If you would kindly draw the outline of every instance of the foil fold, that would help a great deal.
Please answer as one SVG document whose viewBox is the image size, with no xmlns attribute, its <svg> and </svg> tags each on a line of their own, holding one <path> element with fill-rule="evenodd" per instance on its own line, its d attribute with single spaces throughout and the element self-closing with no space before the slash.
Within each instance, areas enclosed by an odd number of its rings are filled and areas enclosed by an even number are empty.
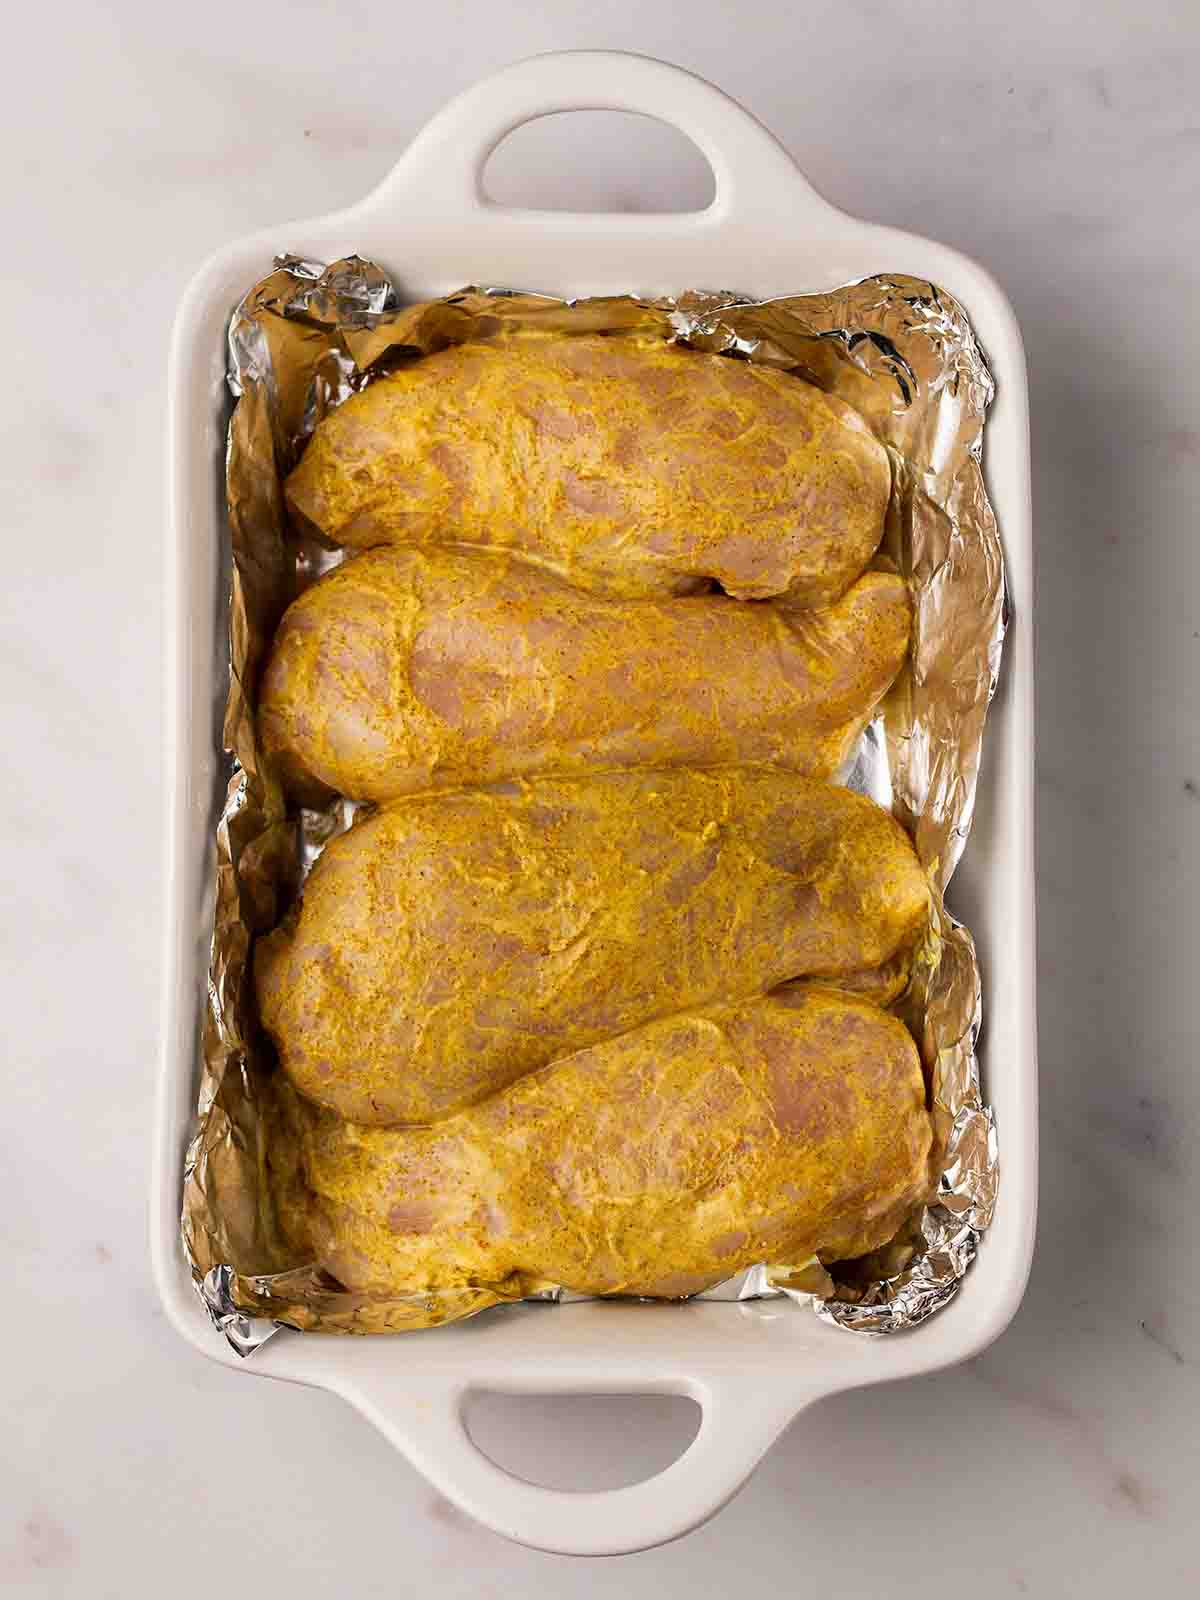
<svg viewBox="0 0 1200 1600">
<path fill-rule="evenodd" d="M 185 1166 L 182 1236 L 198 1292 L 216 1327 L 240 1355 L 249 1355 L 280 1326 L 363 1333 L 434 1326 L 509 1300 L 585 1298 L 526 1280 L 383 1298 L 349 1293 L 314 1265 L 293 1260 L 275 1224 L 265 1179 L 262 1087 L 273 1061 L 255 1014 L 248 958 L 254 937 L 274 926 L 324 845 L 365 809 L 346 801 L 294 817 L 257 753 L 253 691 L 278 619 L 297 593 L 343 557 L 298 535 L 287 523 L 280 486 L 322 416 L 394 366 L 455 343 L 533 326 L 562 332 L 633 331 L 788 370 L 853 404 L 891 453 L 894 484 L 882 550 L 908 580 L 914 604 L 914 644 L 909 662 L 854 752 L 843 780 L 889 807 L 908 829 L 933 889 L 934 922 L 912 986 L 897 1008 L 922 1050 L 940 1163 L 936 1192 L 888 1245 L 857 1262 L 759 1264 L 701 1296 L 732 1301 L 777 1295 L 811 1303 L 820 1318 L 860 1334 L 885 1335 L 918 1325 L 957 1294 L 996 1204 L 999 1162 L 995 1121 L 982 1096 L 976 1050 L 981 1016 L 980 971 L 971 934 L 945 910 L 944 894 L 970 834 L 988 704 L 997 684 L 1007 612 L 1002 551 L 982 472 L 982 435 L 993 381 L 961 305 L 934 284 L 900 275 L 877 276 L 830 292 L 754 302 L 731 293 L 690 292 L 662 301 L 623 296 L 568 302 L 546 295 L 474 287 L 436 301 L 404 307 L 381 267 L 353 256 L 328 266 L 286 255 L 235 309 L 228 332 L 228 384 L 235 403 L 229 427 L 226 486 L 233 563 L 229 605 L 230 680 L 223 727 L 232 772 L 216 825 L 215 903 L 197 1124 Z"/>
</svg>

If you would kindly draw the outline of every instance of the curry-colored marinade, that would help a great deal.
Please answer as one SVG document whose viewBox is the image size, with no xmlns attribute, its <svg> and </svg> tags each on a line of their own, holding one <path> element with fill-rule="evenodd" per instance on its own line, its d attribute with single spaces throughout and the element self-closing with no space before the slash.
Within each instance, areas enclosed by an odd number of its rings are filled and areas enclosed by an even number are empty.
<svg viewBox="0 0 1200 1600">
<path fill-rule="evenodd" d="M 621 601 L 584 594 L 516 556 L 463 549 L 386 549 L 364 553 L 321 579 L 292 604 L 278 631 L 259 693 L 259 724 L 264 747 L 299 794 L 327 790 L 380 802 L 423 790 L 539 773 L 585 772 L 614 767 L 762 763 L 817 777 L 832 776 L 899 670 L 909 647 L 910 609 L 904 580 L 890 572 L 868 572 L 835 604 L 815 611 L 708 595 L 662 600 Z"/>
<path fill-rule="evenodd" d="M 928 918 L 928 889 L 907 835 L 887 813 L 860 794 L 780 773 L 733 769 L 615 773 L 430 796 L 393 805 L 328 844 L 308 878 L 301 907 L 255 952 L 259 1007 L 288 1076 L 307 1096 L 358 1122 L 423 1122 L 459 1110 L 549 1061 L 661 1015 L 720 999 L 749 998 L 791 978 L 818 975 L 832 979 L 879 968 L 911 947 Z"/>
<path fill-rule="evenodd" d="M 510 1295 L 549 1282 L 587 1293 L 681 1297 L 698 1291 L 758 1261 L 797 1266 L 816 1254 L 827 1262 L 860 1255 L 886 1241 L 929 1189 L 930 1127 L 920 1062 L 902 1024 L 859 997 L 799 986 L 783 995 L 683 1013 L 651 1023 L 553 1063 L 480 1104 L 430 1128 L 363 1128 L 310 1105 L 288 1088 L 280 1090 L 280 1113 L 303 1172 L 285 1156 L 276 1166 L 279 1219 L 293 1243 L 351 1290 L 378 1294 L 502 1284 Z"/>
<path fill-rule="evenodd" d="M 280 1054 L 269 1162 L 278 1215 L 291 1242 L 352 1291 L 382 1295 L 471 1290 L 471 1307 L 551 1283 L 586 1292 L 686 1296 L 761 1260 L 791 1266 L 861 1255 L 885 1242 L 928 1192 L 931 1131 L 919 1058 L 907 1030 L 882 1008 L 900 994 L 929 916 L 929 888 L 907 835 L 878 805 L 829 784 L 909 652 L 911 613 L 905 582 L 893 573 L 866 569 L 879 545 L 891 482 L 889 458 L 854 412 L 788 373 L 645 340 L 520 334 L 443 350 L 380 379 L 323 420 L 285 490 L 293 517 L 358 554 L 303 593 L 281 621 L 259 690 L 259 739 L 294 800 L 340 794 L 383 807 L 325 848 L 296 906 L 254 953 L 259 1013 Z"/>
<path fill-rule="evenodd" d="M 321 423 L 286 487 L 287 504 L 296 518 L 344 547 L 462 542 L 519 550 L 583 588 L 626 598 L 684 593 L 715 581 L 741 599 L 788 594 L 803 605 L 821 605 L 836 599 L 867 566 L 880 543 L 891 483 L 890 459 L 855 410 L 790 373 L 644 338 L 518 334 L 451 347 L 402 367 L 344 402 Z"/>
</svg>

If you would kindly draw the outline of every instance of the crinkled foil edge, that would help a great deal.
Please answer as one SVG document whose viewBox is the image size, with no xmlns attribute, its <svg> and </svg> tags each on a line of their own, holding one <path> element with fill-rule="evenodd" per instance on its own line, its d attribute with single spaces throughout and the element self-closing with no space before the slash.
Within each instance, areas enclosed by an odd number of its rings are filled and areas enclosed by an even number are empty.
<svg viewBox="0 0 1200 1600">
<path fill-rule="evenodd" d="M 235 309 L 229 327 L 228 380 L 234 399 L 225 472 L 233 564 L 229 609 L 230 684 L 223 730 L 232 773 L 215 832 L 216 891 L 197 1126 L 186 1157 L 182 1236 L 198 1292 L 216 1327 L 240 1355 L 249 1355 L 280 1327 L 362 1333 L 435 1326 L 507 1301 L 585 1299 L 558 1288 L 521 1281 L 383 1298 L 348 1293 L 311 1264 L 291 1261 L 275 1226 L 264 1176 L 265 1134 L 258 1089 L 272 1061 L 254 1012 L 248 960 L 253 937 L 273 926 L 325 841 L 351 824 L 356 807 L 347 802 L 293 819 L 256 749 L 253 688 L 277 621 L 297 591 L 342 557 L 303 542 L 286 524 L 280 484 L 324 412 L 393 366 L 466 338 L 489 338 L 515 327 L 653 334 L 697 348 L 787 368 L 852 403 L 890 450 L 896 479 L 883 550 L 909 580 L 916 611 L 910 663 L 861 740 L 844 780 L 889 806 L 909 829 L 931 884 L 935 908 L 928 953 L 899 1009 L 922 1049 L 941 1161 L 936 1193 L 889 1245 L 856 1263 L 762 1264 L 703 1295 L 732 1301 L 780 1294 L 811 1303 L 820 1318 L 860 1334 L 883 1335 L 914 1327 L 955 1296 L 994 1210 L 999 1168 L 995 1120 L 982 1098 L 977 1052 L 981 1012 L 980 971 L 971 934 L 946 911 L 943 896 L 971 829 L 987 704 L 996 686 L 1007 613 L 1002 552 L 982 473 L 982 433 L 993 382 L 962 307 L 938 286 L 906 276 L 877 276 L 825 293 L 754 302 L 733 294 L 692 293 L 653 302 L 628 296 L 568 302 L 549 296 L 475 289 L 407 308 L 380 267 L 352 256 L 329 266 L 285 255 Z"/>
</svg>

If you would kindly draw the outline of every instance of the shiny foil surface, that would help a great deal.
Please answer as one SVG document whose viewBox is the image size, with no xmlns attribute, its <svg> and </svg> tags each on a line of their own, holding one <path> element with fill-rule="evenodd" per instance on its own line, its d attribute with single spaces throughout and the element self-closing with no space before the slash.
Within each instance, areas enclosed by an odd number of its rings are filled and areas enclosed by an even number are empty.
<svg viewBox="0 0 1200 1600">
<path fill-rule="evenodd" d="M 224 727 L 231 776 L 215 829 L 215 904 L 197 1126 L 186 1160 L 181 1232 L 197 1286 L 215 1325 L 239 1354 L 250 1354 L 280 1326 L 362 1334 L 434 1326 L 522 1296 L 522 1285 L 500 1284 L 386 1297 L 349 1293 L 315 1266 L 293 1258 L 276 1227 L 265 1176 L 264 1086 L 275 1060 L 257 1019 L 249 959 L 252 939 L 274 927 L 324 845 L 365 808 L 340 800 L 322 812 L 290 813 L 256 746 L 254 688 L 276 626 L 291 599 L 344 555 L 298 537 L 286 521 L 281 485 L 325 412 L 393 367 L 456 343 L 534 327 L 567 333 L 628 330 L 790 370 L 855 406 L 892 455 L 893 489 L 882 552 L 909 580 L 915 615 L 911 659 L 855 750 L 843 780 L 890 808 L 909 830 L 933 890 L 934 918 L 910 987 L 896 1007 L 922 1051 L 940 1160 L 938 1191 L 888 1245 L 853 1263 L 763 1263 L 706 1292 L 703 1298 L 733 1300 L 780 1294 L 811 1303 L 821 1318 L 860 1333 L 887 1334 L 916 1325 L 957 1293 L 997 1201 L 998 1153 L 995 1123 L 982 1097 L 976 1051 L 981 1012 L 980 974 L 971 934 L 945 910 L 943 896 L 970 834 L 987 709 L 998 675 L 1007 608 L 1002 552 L 982 473 L 982 434 L 993 381 L 961 305 L 934 284 L 908 277 L 881 275 L 826 293 L 752 302 L 733 294 L 690 292 L 659 301 L 614 296 L 568 303 L 549 296 L 471 288 L 437 301 L 404 306 L 379 266 L 352 256 L 328 266 L 284 256 L 233 312 L 228 336 L 228 381 L 235 401 L 229 427 L 226 481 L 232 560 L 228 621 L 230 672 Z M 548 1284 L 534 1299 L 581 1299 Z"/>
</svg>

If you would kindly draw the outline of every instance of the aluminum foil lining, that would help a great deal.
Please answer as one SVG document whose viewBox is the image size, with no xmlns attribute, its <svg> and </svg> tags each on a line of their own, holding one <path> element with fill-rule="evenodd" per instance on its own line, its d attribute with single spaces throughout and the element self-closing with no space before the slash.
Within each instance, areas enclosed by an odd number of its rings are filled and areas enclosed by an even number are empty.
<svg viewBox="0 0 1200 1600">
<path fill-rule="evenodd" d="M 937 1194 L 885 1247 L 854 1263 L 763 1263 L 706 1292 L 703 1298 L 733 1300 L 781 1294 L 811 1303 L 820 1318 L 861 1334 L 888 1334 L 917 1325 L 956 1295 L 995 1206 L 998 1174 L 997 1129 L 981 1094 L 977 1055 L 981 987 L 971 935 L 945 910 L 943 896 L 971 829 L 986 712 L 999 669 L 1007 606 L 1001 548 L 981 469 L 982 432 L 993 383 L 962 306 L 936 285 L 906 276 L 878 276 L 825 293 L 754 302 L 730 293 L 691 292 L 655 301 L 623 296 L 568 302 L 548 296 L 472 288 L 433 302 L 404 306 L 381 267 L 353 256 L 327 266 L 286 255 L 233 311 L 228 338 L 228 382 L 235 401 L 229 428 L 226 483 L 233 565 L 229 610 L 230 679 L 224 727 L 231 774 L 215 829 L 215 906 L 197 1126 L 186 1160 L 182 1234 L 197 1287 L 215 1325 L 239 1354 L 250 1354 L 279 1327 L 365 1333 L 433 1326 L 511 1298 L 502 1285 L 380 1298 L 347 1292 L 311 1263 L 293 1260 L 275 1225 L 264 1176 L 263 1084 L 274 1063 L 256 1018 L 248 958 L 253 937 L 273 927 L 326 842 L 353 822 L 352 802 L 290 816 L 277 784 L 257 759 L 253 686 L 286 604 L 341 556 L 300 539 L 284 517 L 281 483 L 324 413 L 393 367 L 454 343 L 532 326 L 570 333 L 628 330 L 792 371 L 854 405 L 892 454 L 894 485 L 883 549 L 909 581 L 915 609 L 914 645 L 906 668 L 854 753 L 843 780 L 889 806 L 910 832 L 934 892 L 933 951 L 899 1008 L 921 1049 L 942 1161 Z M 539 1299 L 583 1298 L 551 1287 Z"/>
</svg>

